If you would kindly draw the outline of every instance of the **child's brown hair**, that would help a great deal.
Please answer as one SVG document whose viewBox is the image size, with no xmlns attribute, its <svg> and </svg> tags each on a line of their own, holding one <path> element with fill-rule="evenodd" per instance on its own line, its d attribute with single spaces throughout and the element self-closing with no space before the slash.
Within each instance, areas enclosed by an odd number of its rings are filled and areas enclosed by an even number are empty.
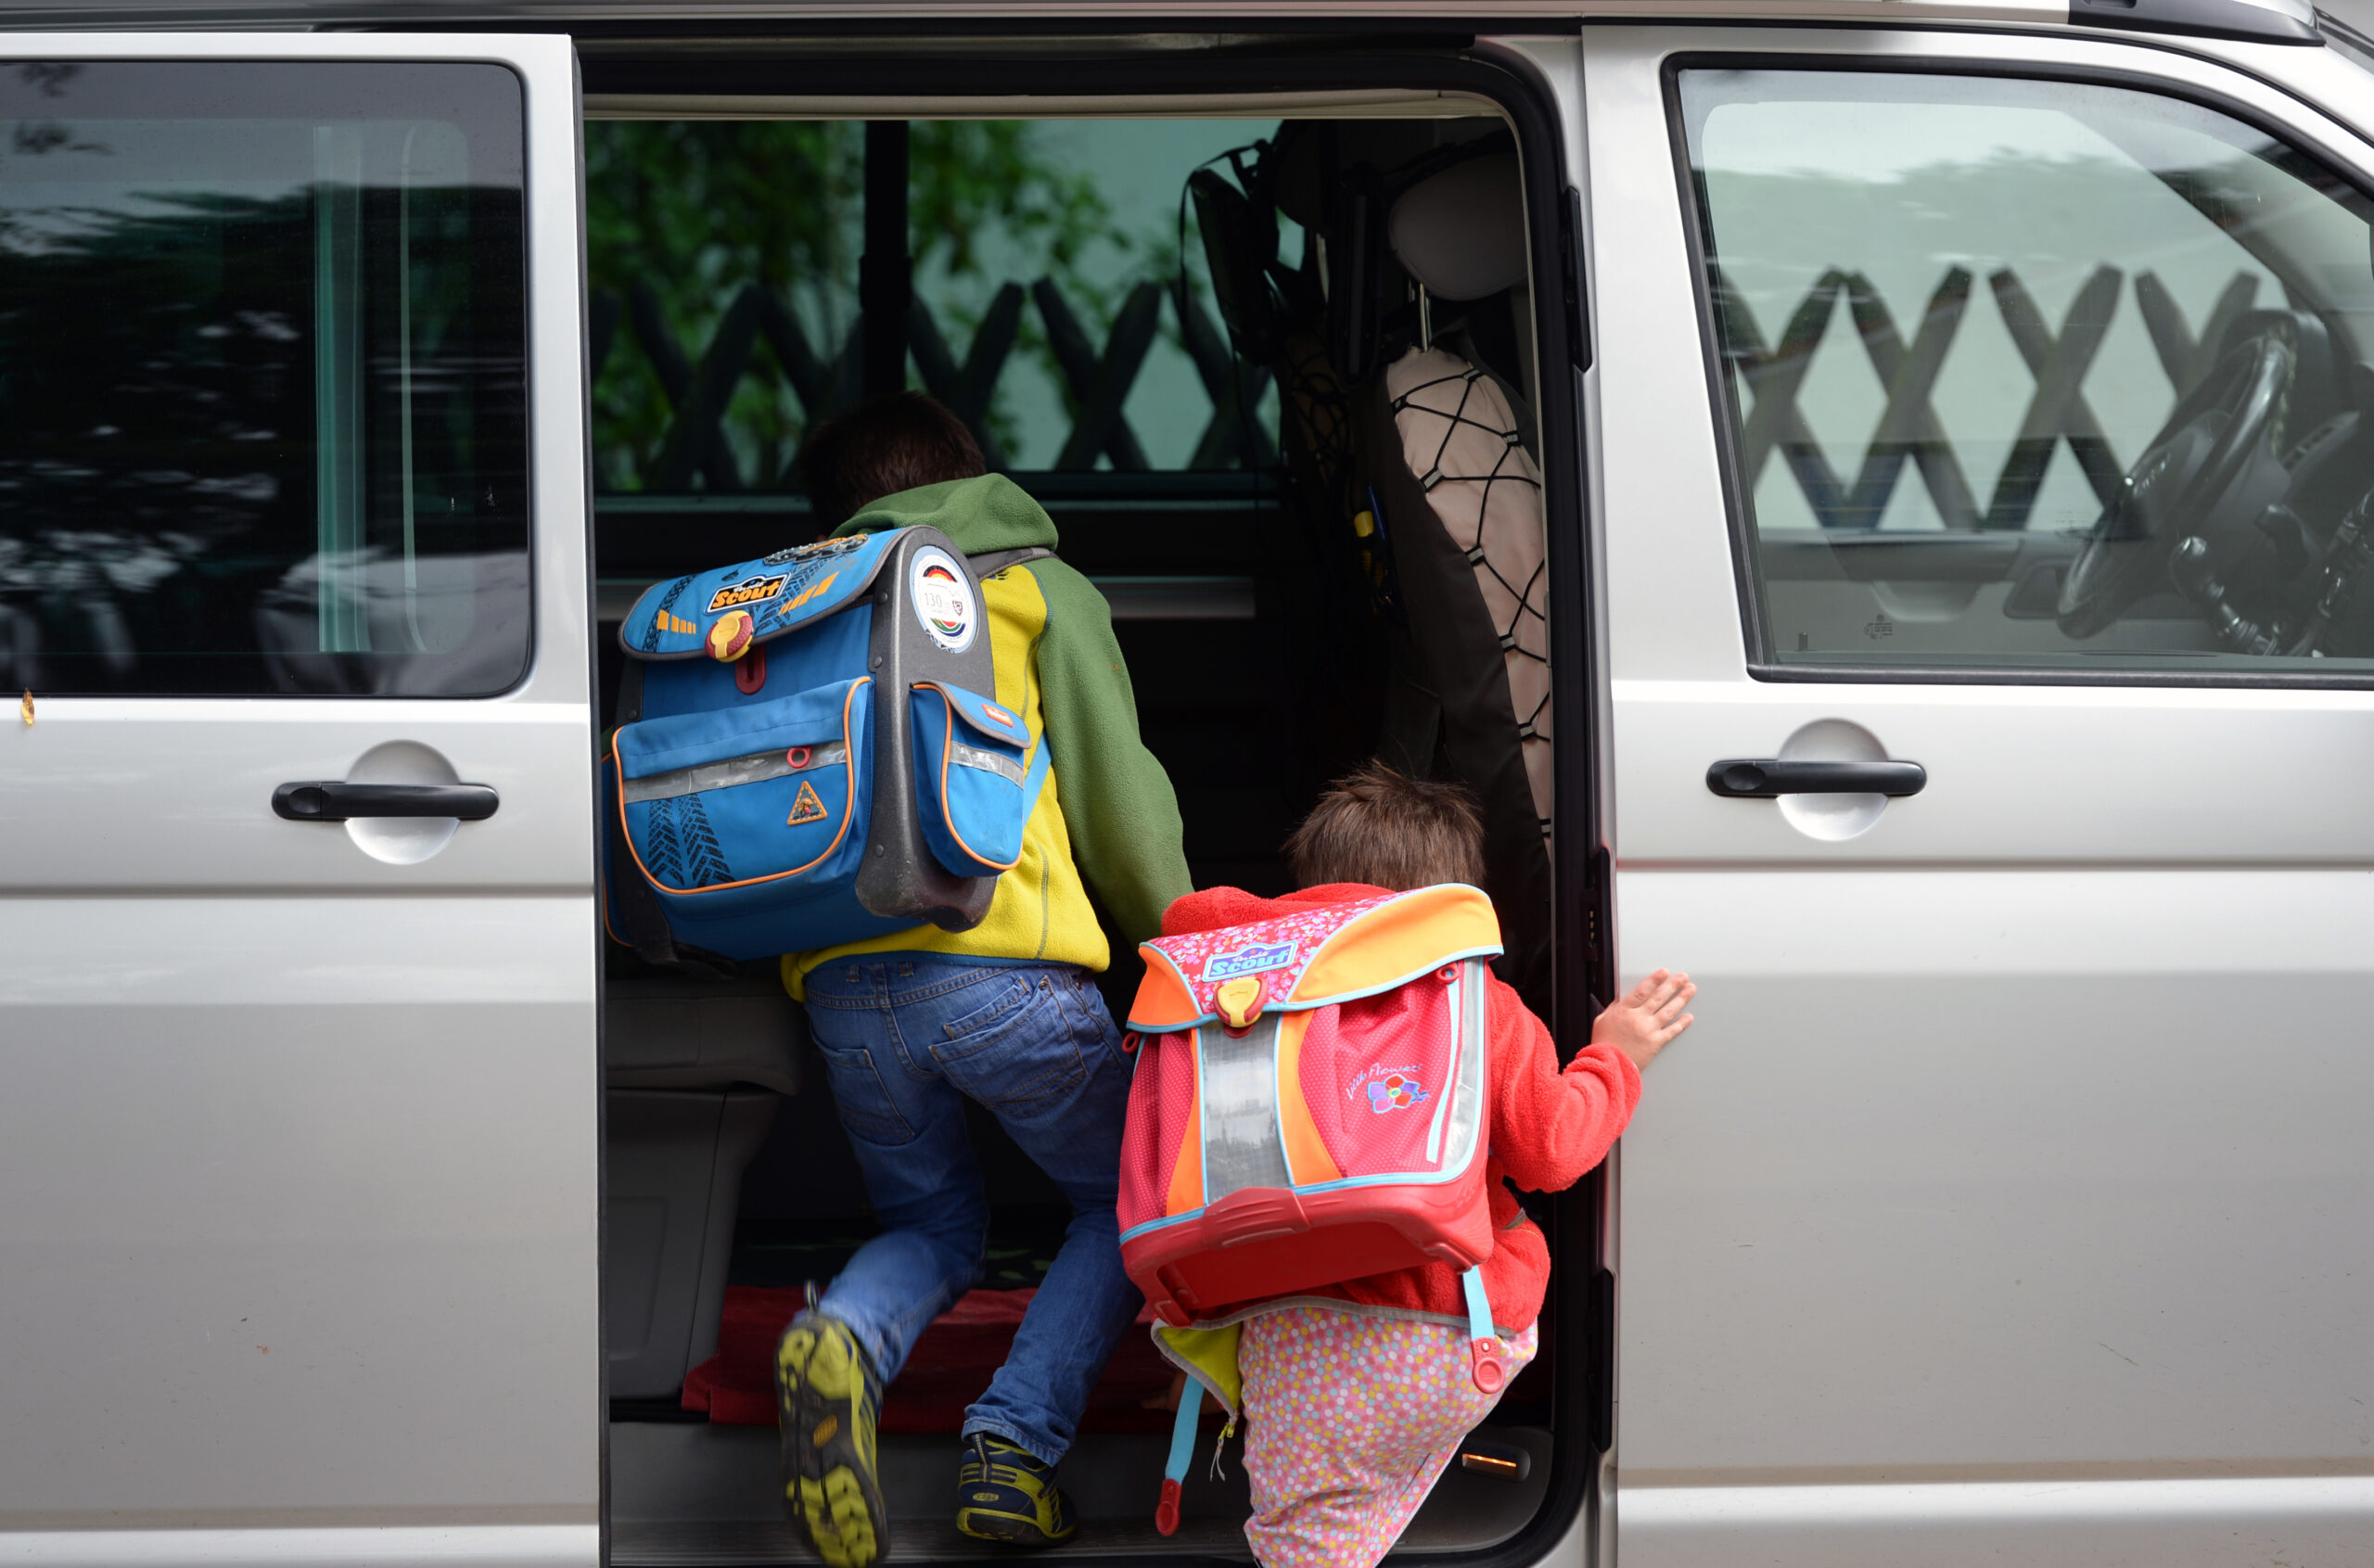
<svg viewBox="0 0 2374 1568">
<path fill-rule="evenodd" d="M 983 455 L 973 435 L 952 412 L 921 392 L 903 391 L 876 398 L 824 423 L 807 437 L 794 466 L 809 495 L 819 534 L 829 533 L 875 500 L 919 486 L 981 476 L 986 470 Z"/>
<path fill-rule="evenodd" d="M 1398 891 L 1446 883 L 1483 884 L 1484 828 L 1475 797 L 1460 784 L 1411 778 L 1373 759 L 1331 785 L 1283 847 L 1299 886 L 1359 882 Z"/>
</svg>

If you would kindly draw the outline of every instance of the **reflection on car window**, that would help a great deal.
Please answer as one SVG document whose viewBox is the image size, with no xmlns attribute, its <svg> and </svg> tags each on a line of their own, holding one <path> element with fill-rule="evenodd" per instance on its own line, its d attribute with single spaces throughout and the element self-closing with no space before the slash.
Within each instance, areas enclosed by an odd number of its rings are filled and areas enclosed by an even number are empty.
<svg viewBox="0 0 2374 1568">
<path fill-rule="evenodd" d="M 511 73 L 487 65 L 46 63 L 0 67 L 0 684 L 44 693 L 488 695 L 517 682 L 529 651 L 519 92 Z"/>
<path fill-rule="evenodd" d="M 1763 663 L 1779 667 L 2104 671 L 2332 670 L 2374 657 L 2374 285 L 2366 200 L 2308 157 L 2229 116 L 2151 94 L 2071 83 L 1896 73 L 1691 70 L 1678 84 L 1749 543 Z"/>
<path fill-rule="evenodd" d="M 617 516 L 696 497 L 761 515 L 796 504 L 792 461 L 808 430 L 864 396 L 866 203 L 903 187 L 912 300 L 904 312 L 905 383 L 942 401 L 972 428 L 991 467 L 1018 473 L 1248 473 L 1270 463 L 1278 396 L 1265 374 L 1233 360 L 1196 244 L 1181 254 L 1182 185 L 1191 172 L 1275 134 L 1275 123 L 1240 120 L 919 121 L 900 128 L 878 121 L 593 120 L 586 132 L 593 425 L 597 505 Z M 1300 253 L 1289 219 L 1281 253 Z"/>
</svg>

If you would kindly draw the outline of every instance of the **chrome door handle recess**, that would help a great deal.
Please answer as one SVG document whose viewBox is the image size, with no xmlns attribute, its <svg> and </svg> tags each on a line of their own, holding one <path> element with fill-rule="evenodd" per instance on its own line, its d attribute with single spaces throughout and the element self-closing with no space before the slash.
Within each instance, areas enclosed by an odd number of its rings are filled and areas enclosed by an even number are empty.
<svg viewBox="0 0 2374 1568">
<path fill-rule="evenodd" d="M 1920 793 L 1926 784 L 1926 771 L 1920 763 L 1906 761 L 1802 761 L 1735 759 L 1715 761 L 1704 776 L 1708 789 L 1717 796 L 1735 798 L 1773 798 L 1785 795 L 1816 794 L 1876 794 L 1896 798 Z"/>
<path fill-rule="evenodd" d="M 492 817 L 500 804 L 497 793 L 491 786 L 469 784 L 376 784 L 321 781 L 287 783 L 274 789 L 272 799 L 273 810 L 286 820 L 311 822 L 343 822 L 352 818 L 434 818 L 479 821 Z"/>
</svg>

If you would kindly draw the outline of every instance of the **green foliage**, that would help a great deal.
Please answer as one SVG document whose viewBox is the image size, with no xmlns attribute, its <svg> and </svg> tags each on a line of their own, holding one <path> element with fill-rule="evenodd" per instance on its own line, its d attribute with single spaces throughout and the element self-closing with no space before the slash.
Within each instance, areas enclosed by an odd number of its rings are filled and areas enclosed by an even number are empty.
<svg viewBox="0 0 2374 1568">
<path fill-rule="evenodd" d="M 842 354 L 857 327 L 857 275 L 862 227 L 864 126 L 853 121 L 609 121 L 590 122 L 586 134 L 589 267 L 593 289 L 625 300 L 639 283 L 653 291 L 676 338 L 696 363 L 728 303 L 751 281 L 784 298 L 824 362 Z M 1082 254 L 1095 242 L 1130 249 L 1130 237 L 1114 234 L 1110 208 L 1091 179 L 1058 168 L 1040 147 L 1040 126 L 1030 121 L 917 121 L 911 130 L 910 229 L 917 285 L 959 357 L 997 285 L 1050 275 L 1092 316 L 1109 317 L 1109 302 L 1078 273 Z M 597 478 L 604 489 L 634 490 L 663 441 L 670 412 L 657 377 L 623 320 L 593 395 Z M 762 343 L 728 411 L 725 425 L 745 478 L 759 488 L 773 486 L 796 450 L 809 415 Z M 1035 320 L 1027 314 L 1020 352 L 1046 357 Z M 993 405 L 989 425 L 1008 439 L 1009 420 Z"/>
</svg>

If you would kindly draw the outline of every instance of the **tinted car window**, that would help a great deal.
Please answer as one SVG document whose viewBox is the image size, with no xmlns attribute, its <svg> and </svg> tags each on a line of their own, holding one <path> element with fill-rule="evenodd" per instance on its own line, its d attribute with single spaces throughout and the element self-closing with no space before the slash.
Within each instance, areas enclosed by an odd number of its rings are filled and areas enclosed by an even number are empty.
<svg viewBox="0 0 2374 1568">
<path fill-rule="evenodd" d="M 2367 668 L 2374 654 L 2374 546 L 2367 515 L 2374 456 L 2374 287 L 2366 198 L 2318 161 L 2266 132 L 2214 109 L 2152 94 L 2071 83 L 1910 73 L 1689 70 L 1678 82 L 1725 392 L 1760 657 L 1768 669 L 2279 675 Z"/>
<path fill-rule="evenodd" d="M 520 90 L 513 74 L 493 66 L 347 63 L 36 63 L 0 67 L 0 683 L 43 693 L 485 695 L 514 684 L 527 666 L 529 629 Z"/>
</svg>

